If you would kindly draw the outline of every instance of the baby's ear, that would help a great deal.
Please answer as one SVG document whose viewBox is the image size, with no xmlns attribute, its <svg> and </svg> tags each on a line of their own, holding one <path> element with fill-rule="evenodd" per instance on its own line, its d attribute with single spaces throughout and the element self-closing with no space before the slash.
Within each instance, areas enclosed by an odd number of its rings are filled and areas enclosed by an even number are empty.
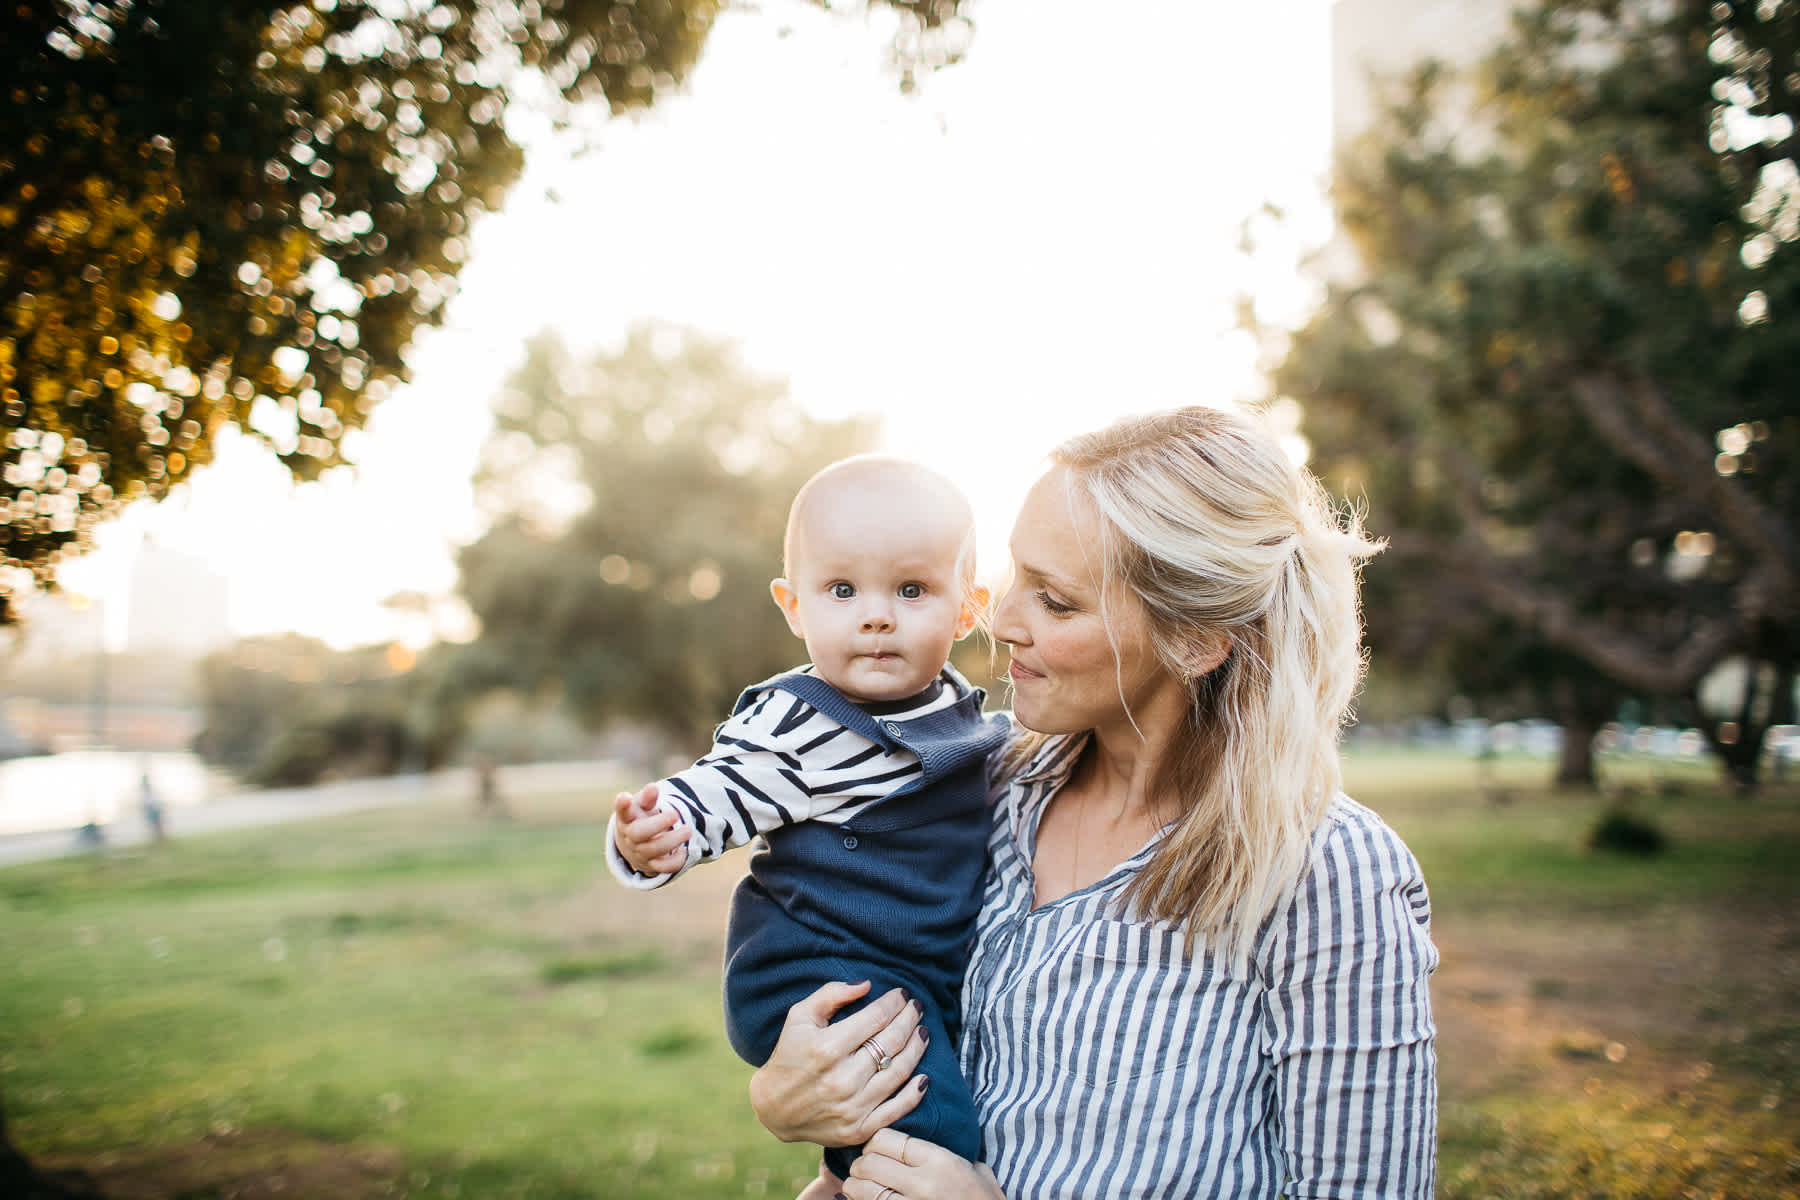
<svg viewBox="0 0 1800 1200">
<path fill-rule="evenodd" d="M 771 580 L 770 589 L 772 597 L 784 616 L 790 629 L 796 637 L 805 638 L 800 618 L 797 594 L 785 577 Z"/>
<path fill-rule="evenodd" d="M 977 584 L 970 587 L 966 592 L 955 629 L 955 638 L 960 639 L 966 636 L 981 624 L 989 606 L 992 596 L 990 589 L 985 586 Z"/>
</svg>

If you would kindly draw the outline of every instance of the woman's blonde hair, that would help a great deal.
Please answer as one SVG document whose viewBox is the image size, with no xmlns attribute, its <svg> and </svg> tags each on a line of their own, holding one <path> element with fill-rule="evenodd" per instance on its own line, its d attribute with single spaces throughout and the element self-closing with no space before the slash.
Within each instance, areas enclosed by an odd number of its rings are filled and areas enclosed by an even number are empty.
<svg viewBox="0 0 1800 1200">
<path fill-rule="evenodd" d="M 1242 965 L 1261 924 L 1306 867 L 1313 833 L 1341 782 L 1337 745 L 1363 672 L 1358 565 L 1382 547 L 1364 536 L 1356 513 L 1336 507 L 1312 475 L 1291 461 L 1276 438 L 1241 411 L 1188 407 L 1125 420 L 1063 443 L 1052 456 L 1096 507 L 1102 529 L 1103 611 L 1125 587 L 1144 605 L 1155 651 L 1168 670 L 1191 681 L 1186 723 L 1162 763 L 1156 795 L 1178 797 L 1181 813 L 1127 893 L 1127 902 L 1152 917 L 1187 923 L 1189 944 L 1202 935 Z M 1196 678 L 1192 667 L 1221 634 L 1228 640 L 1225 660 Z"/>
</svg>

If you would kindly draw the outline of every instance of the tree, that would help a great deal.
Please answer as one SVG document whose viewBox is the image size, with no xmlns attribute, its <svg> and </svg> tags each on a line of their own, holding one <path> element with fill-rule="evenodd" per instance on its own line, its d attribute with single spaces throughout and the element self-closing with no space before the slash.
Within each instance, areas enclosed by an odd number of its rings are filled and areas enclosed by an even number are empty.
<svg viewBox="0 0 1800 1200">
<path fill-rule="evenodd" d="M 738 362 L 731 345 L 663 326 L 635 328 L 621 351 L 577 358 L 553 335 L 538 336 L 496 404 L 496 427 L 485 448 L 477 492 L 496 519 L 489 531 L 460 555 L 461 591 L 482 632 L 444 671 L 452 707 L 496 688 L 558 699 L 592 726 L 616 716 L 639 720 L 687 740 L 699 740 L 726 715 L 739 690 L 805 658 L 769 596 L 768 582 L 779 573 L 787 506 L 798 487 L 823 464 L 869 447 L 873 430 L 865 420 L 818 421 L 796 410 L 780 384 L 756 377 Z"/>
<path fill-rule="evenodd" d="M 1564 734 L 1552 778 L 1560 787 L 1597 787 L 1594 747 L 1599 730 L 1616 716 L 1629 691 L 1575 655 L 1559 650 L 1509 618 L 1484 609 L 1479 593 L 1453 572 L 1425 574 L 1427 568 L 1404 562 L 1397 571 L 1382 563 L 1369 569 L 1363 592 L 1367 642 L 1378 650 L 1372 683 L 1400 672 L 1413 686 L 1409 693 L 1417 700 L 1421 683 L 1437 707 L 1450 712 L 1458 699 L 1471 702 L 1485 718 L 1504 721 L 1551 714 Z"/>
<path fill-rule="evenodd" d="M 203 758 L 259 786 L 302 786 L 333 776 L 387 775 L 404 768 L 441 766 L 449 751 L 451 734 L 440 726 L 432 702 L 436 680 L 411 651 L 400 645 L 372 645 L 340 651 L 295 633 L 245 639 L 209 655 L 199 665 L 197 675 L 204 723 L 193 747 Z"/>
<path fill-rule="evenodd" d="M 46 585 L 60 556 L 84 550 L 93 527 L 136 498 L 159 497 L 209 459 L 218 430 L 235 424 L 265 441 L 296 478 L 309 479 L 346 459 L 344 437 L 407 372 L 403 352 L 419 329 L 440 322 L 479 214 L 498 208 L 523 163 L 508 111 L 529 103 L 564 121 L 582 104 L 643 108 L 676 87 L 698 58 L 722 0 L 41 0 L 0 10 L 0 496 L 0 625 L 16 617 L 9 598 L 20 579 Z M 900 78 L 955 59 L 967 33 L 957 0 L 868 0 L 898 13 Z"/>
<path fill-rule="evenodd" d="M 1369 571 L 1403 607 L 1382 616 L 1479 639 L 1525 639 L 1499 656 L 1564 679 L 1571 659 L 1626 693 L 1682 698 L 1737 784 L 1752 784 L 1764 729 L 1792 718 L 1796 656 L 1800 656 L 1800 477 L 1793 472 L 1800 431 L 1800 176 L 1794 155 L 1800 91 L 1800 4 L 1581 0 L 1518 16 L 1511 36 L 1470 80 L 1427 66 L 1366 139 L 1339 164 L 1333 202 L 1359 264 L 1288 344 L 1273 385 L 1302 403 L 1318 470 L 1336 488 L 1368 498 L 1370 525 L 1390 536 L 1390 550 Z M 1709 718 L 1695 701 L 1701 680 L 1733 657 L 1755 663 L 1737 713 Z"/>
</svg>

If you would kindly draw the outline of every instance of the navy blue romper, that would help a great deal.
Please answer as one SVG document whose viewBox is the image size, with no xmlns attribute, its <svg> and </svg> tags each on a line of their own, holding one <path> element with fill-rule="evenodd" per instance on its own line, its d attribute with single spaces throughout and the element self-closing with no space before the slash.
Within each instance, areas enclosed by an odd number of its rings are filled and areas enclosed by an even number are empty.
<svg viewBox="0 0 1800 1200">
<path fill-rule="evenodd" d="M 843 1016 L 896 986 L 921 1002 L 930 1040 L 918 1070 L 932 1080 L 923 1100 L 893 1127 L 979 1162 L 980 1129 L 970 1092 L 958 1065 L 961 982 L 984 882 L 991 825 L 986 762 L 1011 736 L 1005 717 L 981 715 L 982 691 L 974 688 L 950 707 L 903 721 L 880 721 L 816 676 L 790 672 L 745 691 L 734 711 L 740 711 L 768 687 L 783 689 L 888 751 L 903 747 L 919 757 L 924 774 L 840 825 L 810 820 L 768 831 L 734 895 L 727 935 L 724 993 L 726 1031 L 735 1050 L 754 1066 L 768 1061 L 792 1005 L 830 981 L 872 981 L 868 996 Z M 825 1165 L 843 1178 L 862 1147 L 826 1148 Z"/>
</svg>

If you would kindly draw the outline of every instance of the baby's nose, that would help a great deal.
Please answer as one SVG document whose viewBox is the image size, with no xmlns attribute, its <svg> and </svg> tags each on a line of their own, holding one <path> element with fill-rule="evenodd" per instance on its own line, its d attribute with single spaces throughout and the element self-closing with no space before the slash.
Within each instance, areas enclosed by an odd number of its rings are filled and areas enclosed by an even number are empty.
<svg viewBox="0 0 1800 1200">
<path fill-rule="evenodd" d="M 864 632 L 890 632 L 894 626 L 891 608 L 884 603 L 872 604 L 864 610 L 861 625 Z"/>
</svg>

